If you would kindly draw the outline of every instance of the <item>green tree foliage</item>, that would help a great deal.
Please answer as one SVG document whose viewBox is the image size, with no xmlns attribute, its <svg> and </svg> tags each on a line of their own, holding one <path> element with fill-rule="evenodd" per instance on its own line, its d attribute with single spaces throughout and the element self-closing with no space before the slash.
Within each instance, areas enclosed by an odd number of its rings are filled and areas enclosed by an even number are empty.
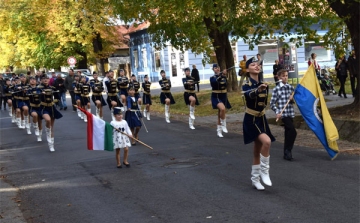
<svg viewBox="0 0 360 223">
<path fill-rule="evenodd" d="M 96 58 L 105 58 L 114 51 L 113 46 L 118 44 L 121 39 L 117 35 L 114 25 L 109 19 L 112 12 L 106 1 L 98 0 L 79 0 L 75 1 L 39 0 L 35 1 L 29 0 L 8 0 L 0 2 L 0 27 L 2 27 L 0 34 L 0 67 L 12 66 L 23 67 L 40 67 L 57 68 L 63 65 L 67 65 L 67 58 L 74 55 L 78 61 L 86 61 L 82 66 L 87 66 L 88 61 L 94 63 Z M 94 49 L 95 42 L 98 49 Z"/>
</svg>

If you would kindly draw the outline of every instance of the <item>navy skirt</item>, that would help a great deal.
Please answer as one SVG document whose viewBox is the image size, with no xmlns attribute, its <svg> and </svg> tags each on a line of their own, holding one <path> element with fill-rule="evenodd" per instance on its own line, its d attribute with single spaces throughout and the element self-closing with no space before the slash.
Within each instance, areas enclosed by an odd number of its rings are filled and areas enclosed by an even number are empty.
<svg viewBox="0 0 360 223">
<path fill-rule="evenodd" d="M 147 104 L 152 105 L 151 96 L 151 94 L 143 94 L 143 104 L 146 105 Z"/>
<path fill-rule="evenodd" d="M 127 89 L 123 88 L 120 88 L 120 90 L 118 94 L 119 96 L 122 95 L 128 96 L 128 92 Z"/>
<path fill-rule="evenodd" d="M 256 117 L 252 115 L 245 113 L 244 119 L 243 122 L 243 129 L 244 143 L 247 144 L 252 143 L 259 135 L 263 133 L 267 134 L 270 138 L 272 142 L 276 140 L 275 139 L 273 135 L 272 135 L 268 124 L 265 115 L 261 117 Z"/>
<path fill-rule="evenodd" d="M 40 106 L 41 114 L 41 116 L 45 114 L 47 114 L 53 119 L 59 119 L 63 117 L 63 116 L 56 108 L 54 104 L 53 106 L 49 107 L 51 106 Z"/>
<path fill-rule="evenodd" d="M 75 101 L 80 100 L 81 102 L 81 95 L 75 94 Z"/>
<path fill-rule="evenodd" d="M 184 100 L 186 105 L 190 105 L 189 97 L 192 96 L 196 99 L 196 103 L 194 104 L 199 105 L 199 102 L 195 93 L 184 92 Z"/>
<path fill-rule="evenodd" d="M 107 103 L 109 107 L 110 110 L 112 106 L 111 103 L 112 101 L 116 101 L 117 105 L 116 107 L 123 107 L 123 104 L 122 104 L 117 96 L 108 96 L 107 99 Z"/>
<path fill-rule="evenodd" d="M 30 110 L 30 115 L 34 112 L 37 114 L 39 119 L 42 119 L 42 113 L 40 107 L 31 107 Z"/>
<path fill-rule="evenodd" d="M 17 104 L 17 108 L 21 108 L 20 109 L 25 106 L 29 107 L 29 105 L 30 104 L 26 103 L 26 101 L 18 101 Z"/>
<path fill-rule="evenodd" d="M 231 106 L 227 98 L 227 93 L 212 93 L 211 98 L 212 105 L 213 109 L 218 109 L 217 106 L 218 103 L 223 103 L 225 106 L 225 108 L 230 109 L 231 107 Z"/>
<path fill-rule="evenodd" d="M 171 93 L 167 93 L 161 92 L 160 96 L 160 100 L 161 104 L 165 104 L 165 99 L 169 98 L 170 100 L 170 104 L 175 104 L 175 101 Z"/>
<path fill-rule="evenodd" d="M 102 106 L 106 106 L 107 105 L 103 97 L 104 96 L 96 96 L 92 95 L 92 100 L 96 106 L 96 102 L 95 104 L 96 100 L 99 100 L 102 104 Z"/>
<path fill-rule="evenodd" d="M 136 111 L 137 112 L 133 111 L 126 111 L 125 114 L 125 119 L 127 122 L 130 128 L 141 127 L 142 125 L 140 118 L 142 117 L 140 112 Z"/>
<path fill-rule="evenodd" d="M 89 102 L 90 104 L 90 97 L 81 97 L 81 105 L 84 106 L 86 106 Z"/>
</svg>

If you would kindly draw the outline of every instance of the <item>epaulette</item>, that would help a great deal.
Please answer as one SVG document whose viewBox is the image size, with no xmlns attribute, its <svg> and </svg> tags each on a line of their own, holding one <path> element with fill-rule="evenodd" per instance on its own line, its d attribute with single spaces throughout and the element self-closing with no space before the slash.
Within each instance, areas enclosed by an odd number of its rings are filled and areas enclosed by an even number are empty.
<svg viewBox="0 0 360 223">
<path fill-rule="evenodd" d="M 44 88 L 44 86 L 40 84 L 41 85 L 39 85 L 36 87 L 40 89 Z"/>
<path fill-rule="evenodd" d="M 252 86 L 252 82 L 249 80 L 248 79 L 245 83 L 245 85 Z"/>
</svg>

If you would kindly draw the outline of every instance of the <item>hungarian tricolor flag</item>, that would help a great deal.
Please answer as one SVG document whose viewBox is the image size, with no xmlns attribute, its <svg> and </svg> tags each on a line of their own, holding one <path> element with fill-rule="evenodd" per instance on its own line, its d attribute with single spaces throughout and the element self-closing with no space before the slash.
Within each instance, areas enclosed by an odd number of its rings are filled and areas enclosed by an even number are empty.
<svg viewBox="0 0 360 223">
<path fill-rule="evenodd" d="M 102 150 L 113 151 L 113 127 L 107 122 L 86 111 L 85 109 L 79 108 L 87 117 L 87 144 L 88 150 Z"/>
</svg>

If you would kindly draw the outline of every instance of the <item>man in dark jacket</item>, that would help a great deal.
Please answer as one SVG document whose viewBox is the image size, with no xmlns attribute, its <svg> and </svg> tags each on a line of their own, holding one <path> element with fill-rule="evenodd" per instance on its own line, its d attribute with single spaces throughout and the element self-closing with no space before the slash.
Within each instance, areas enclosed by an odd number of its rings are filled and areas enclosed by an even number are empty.
<svg viewBox="0 0 360 223">
<path fill-rule="evenodd" d="M 61 77 L 61 73 L 59 73 L 54 82 L 53 85 L 59 92 L 60 100 L 59 99 L 59 104 L 60 110 L 65 109 L 63 110 L 67 110 L 66 99 L 66 89 L 64 83 L 65 82 L 63 78 Z"/>
<path fill-rule="evenodd" d="M 191 77 L 193 77 L 195 82 L 197 86 L 197 90 L 199 93 L 199 80 L 200 82 L 199 72 L 196 67 L 196 65 L 191 66 L 193 67 L 191 74 Z"/>
<path fill-rule="evenodd" d="M 359 67 L 357 62 L 356 61 L 355 51 L 352 51 L 352 54 L 349 56 L 348 61 L 348 67 L 350 74 L 350 80 L 353 97 L 355 97 L 356 94 L 358 90 L 358 86 L 355 87 L 357 80 L 356 80 L 359 74 Z"/>
<path fill-rule="evenodd" d="M 339 97 L 342 97 L 342 92 L 344 96 L 344 98 L 347 98 L 345 90 L 345 84 L 347 76 L 347 62 L 345 58 L 345 56 L 340 56 L 338 60 L 336 64 L 335 63 L 335 68 L 337 72 L 337 78 L 339 79 L 340 83 L 340 88 L 338 94 Z"/>
<path fill-rule="evenodd" d="M 69 91 L 71 98 L 73 109 L 73 111 L 76 111 L 76 108 L 73 106 L 76 105 L 75 98 L 74 89 L 72 83 L 73 85 L 74 79 L 74 70 L 72 69 L 69 70 L 69 74 L 65 79 L 64 84 L 66 89 Z"/>
</svg>

